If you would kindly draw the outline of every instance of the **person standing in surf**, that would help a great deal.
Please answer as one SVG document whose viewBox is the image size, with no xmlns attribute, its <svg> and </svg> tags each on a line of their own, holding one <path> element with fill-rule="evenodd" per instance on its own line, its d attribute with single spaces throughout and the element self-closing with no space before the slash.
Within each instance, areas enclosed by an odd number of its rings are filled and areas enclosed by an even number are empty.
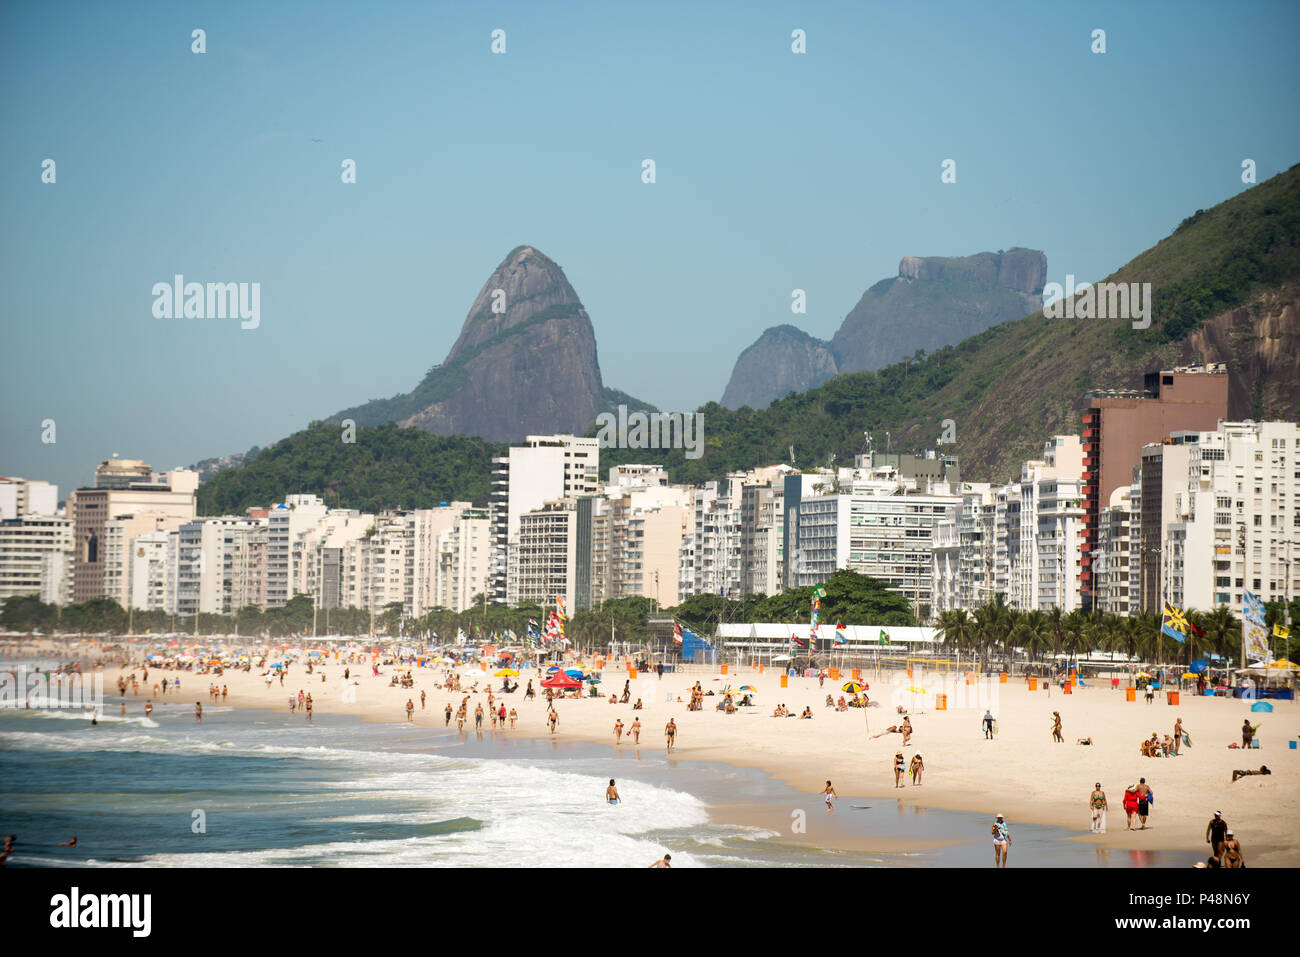
<svg viewBox="0 0 1300 957">
<path fill-rule="evenodd" d="M 615 783 L 615 779 L 610 779 L 609 784 L 606 790 L 606 795 L 607 803 L 612 806 L 622 802 Z"/>
<path fill-rule="evenodd" d="M 837 799 L 838 796 L 830 780 L 826 780 L 826 785 L 822 793 L 825 797 L 825 803 L 828 811 L 832 810 L 833 806 L 833 799 Z"/>
<path fill-rule="evenodd" d="M 998 814 L 991 830 L 995 854 L 995 868 L 1005 868 L 1011 839 L 1009 833 L 1009 829 L 1002 815 Z"/>
<path fill-rule="evenodd" d="M 1106 834 L 1106 814 L 1108 807 L 1106 796 L 1102 790 L 1100 782 L 1097 782 L 1089 800 L 1091 811 L 1091 833 Z"/>
<path fill-rule="evenodd" d="M 667 751 L 671 752 L 674 747 L 677 731 L 677 727 L 674 720 L 671 717 L 665 728 L 665 734 L 667 742 Z"/>
</svg>

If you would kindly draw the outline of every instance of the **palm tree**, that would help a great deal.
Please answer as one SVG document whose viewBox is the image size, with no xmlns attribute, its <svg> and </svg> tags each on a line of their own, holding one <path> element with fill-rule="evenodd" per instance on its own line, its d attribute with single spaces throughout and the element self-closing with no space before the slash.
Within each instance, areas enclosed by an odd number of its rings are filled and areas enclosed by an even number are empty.
<svg viewBox="0 0 1300 957">
<path fill-rule="evenodd" d="M 972 642 L 975 624 L 965 609 L 957 609 L 941 613 L 939 617 L 939 631 L 942 636 L 942 646 L 949 651 L 961 651 Z"/>
<path fill-rule="evenodd" d="M 1241 624 L 1227 605 L 1218 605 L 1212 610 L 1201 616 L 1200 626 L 1205 632 L 1204 645 L 1216 654 L 1231 661 L 1235 659 L 1240 648 L 1241 634 Z"/>
<path fill-rule="evenodd" d="M 1023 648 L 1029 661 L 1036 661 L 1047 644 L 1047 617 L 1040 611 L 1035 610 L 1017 615 L 1009 640 L 1016 646 Z"/>
</svg>

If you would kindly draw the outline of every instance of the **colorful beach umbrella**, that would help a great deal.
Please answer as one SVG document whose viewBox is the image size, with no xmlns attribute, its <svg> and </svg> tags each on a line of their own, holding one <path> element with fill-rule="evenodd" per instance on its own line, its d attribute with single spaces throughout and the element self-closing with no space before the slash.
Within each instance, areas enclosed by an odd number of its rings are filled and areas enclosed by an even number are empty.
<svg viewBox="0 0 1300 957">
<path fill-rule="evenodd" d="M 494 673 L 494 676 L 508 677 L 511 676 L 519 676 L 520 672 L 509 668 L 504 668 Z"/>
<path fill-rule="evenodd" d="M 863 685 L 858 682 L 851 681 L 842 685 L 842 691 L 856 694 L 863 690 Z"/>
</svg>

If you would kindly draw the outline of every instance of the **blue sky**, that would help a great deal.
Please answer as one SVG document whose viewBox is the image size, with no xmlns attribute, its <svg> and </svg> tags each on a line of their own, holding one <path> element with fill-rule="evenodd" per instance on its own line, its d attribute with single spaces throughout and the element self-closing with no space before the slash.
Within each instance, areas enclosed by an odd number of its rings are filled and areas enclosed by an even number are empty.
<svg viewBox="0 0 1300 957">
<path fill-rule="evenodd" d="M 1021 245 L 1045 250 L 1051 279 L 1099 279 L 1170 232 L 1185 215 L 1242 191 L 1240 161 L 1255 159 L 1260 182 L 1299 161 L 1300 7 L 1292 3 L 721 3 L 266 3 L 7 3 L 0 7 L 0 272 L 4 330 L 0 473 L 58 481 L 64 494 L 114 451 L 164 468 L 271 442 L 348 405 L 409 390 L 448 350 L 478 289 L 511 247 L 531 243 L 560 263 L 593 317 L 605 383 L 672 410 L 719 398 L 737 354 L 766 328 L 786 321 L 828 338 L 868 285 L 893 274 L 902 255 L 960 255 Z M 179 272 L 194 281 L 261 282 L 262 325 L 154 319 L 151 287 Z M 791 289 L 807 290 L 808 315 L 790 315 Z M 956 159 L 958 183 L 940 183 L 940 163 Z M 344 158 L 357 161 L 357 184 L 339 182 Z M 489 52 L 493 29 L 506 30 L 507 54 Z M 190 53 L 192 29 L 206 30 L 207 53 Z M 658 183 L 641 183 L 642 159 L 656 160 Z M 41 443 L 41 420 L 57 421 L 57 443 Z M 807 54 L 790 52 L 793 29 L 807 31 Z M 1090 52 L 1092 29 L 1106 30 L 1107 53 Z M 43 159 L 56 159 L 57 184 L 41 183 Z"/>
</svg>

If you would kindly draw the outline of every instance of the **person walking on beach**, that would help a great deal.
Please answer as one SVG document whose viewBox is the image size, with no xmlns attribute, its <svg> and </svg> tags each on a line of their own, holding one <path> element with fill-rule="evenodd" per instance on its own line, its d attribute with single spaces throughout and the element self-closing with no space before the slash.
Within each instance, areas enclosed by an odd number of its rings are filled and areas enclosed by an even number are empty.
<svg viewBox="0 0 1300 957">
<path fill-rule="evenodd" d="M 551 735 L 555 734 L 558 718 L 558 714 L 552 705 L 548 715 Z"/>
<path fill-rule="evenodd" d="M 426 696 L 426 692 L 422 689 L 420 696 L 421 700 L 420 705 L 421 711 L 425 710 Z"/>
<path fill-rule="evenodd" d="M 995 867 L 1005 868 L 1011 839 L 1009 833 L 1009 829 L 1002 815 L 998 814 L 991 830 L 995 854 Z"/>
<path fill-rule="evenodd" d="M 507 717 L 507 712 L 504 703 L 501 703 L 497 710 L 497 717 L 499 721 L 501 729 L 504 730 L 505 728 Z"/>
<path fill-rule="evenodd" d="M 623 732 L 624 725 L 621 719 L 617 719 L 614 726 L 615 742 L 616 745 L 620 743 Z"/>
<path fill-rule="evenodd" d="M 1139 829 L 1146 829 L 1147 825 L 1146 822 L 1149 814 L 1150 804 L 1153 798 L 1152 791 L 1146 783 L 1145 778 L 1141 778 L 1135 792 L 1137 796 L 1137 813 L 1140 820 L 1140 825 Z"/>
<path fill-rule="evenodd" d="M 913 786 L 920 785 L 924 767 L 922 756 L 918 753 L 914 755 L 909 767 Z"/>
<path fill-rule="evenodd" d="M 1097 782 L 1089 800 L 1092 821 L 1091 826 L 1092 833 L 1106 834 L 1106 814 L 1108 807 L 1106 796 L 1102 790 L 1100 782 Z"/>
<path fill-rule="evenodd" d="M 475 724 L 476 730 L 481 730 L 484 714 L 482 703 L 476 704 L 475 715 Z"/>
<path fill-rule="evenodd" d="M 622 802 L 615 783 L 615 779 L 610 779 L 609 784 L 606 790 L 606 797 L 608 805 L 615 805 Z"/>
<path fill-rule="evenodd" d="M 905 764 L 903 752 L 899 751 L 895 755 L 893 767 L 895 779 L 895 784 L 896 788 L 905 786 L 903 782 L 903 777 L 905 770 Z"/>
<path fill-rule="evenodd" d="M 509 720 L 511 729 L 515 728 L 514 727 L 518 717 L 516 709 L 511 708 L 509 714 Z"/>
<path fill-rule="evenodd" d="M 986 709 L 986 712 L 982 720 L 984 736 L 987 740 L 992 740 L 994 736 L 993 732 L 994 718 L 990 709 Z"/>
<path fill-rule="evenodd" d="M 202 706 L 200 702 L 196 701 L 195 704 L 195 713 L 196 721 L 201 722 L 202 720 Z"/>
<path fill-rule="evenodd" d="M 677 733 L 677 727 L 674 720 L 671 717 L 665 728 L 665 733 L 667 744 L 667 751 L 670 752 L 674 749 L 675 737 Z"/>
<path fill-rule="evenodd" d="M 308 694 L 305 701 L 306 717 L 308 723 L 312 723 L 312 713 L 313 705 L 312 696 Z"/>
<path fill-rule="evenodd" d="M 1133 818 L 1137 811 L 1138 803 L 1137 793 L 1135 784 L 1125 789 L 1123 800 L 1123 806 L 1126 813 L 1126 830 L 1133 830 Z"/>
<path fill-rule="evenodd" d="M 413 721 L 414 702 L 408 698 L 405 707 L 406 715 L 408 721 Z"/>
<path fill-rule="evenodd" d="M 828 811 L 832 810 L 833 806 L 833 799 L 839 798 L 830 780 L 826 780 L 826 785 L 822 793 L 825 797 L 825 803 Z"/>
<path fill-rule="evenodd" d="M 453 710 L 449 701 L 445 707 L 444 712 L 445 716 L 444 727 L 448 727 L 453 714 Z"/>
<path fill-rule="evenodd" d="M 1211 845 L 1213 856 L 1222 862 L 1223 852 L 1223 846 L 1228 832 L 1227 823 L 1223 819 L 1220 811 L 1215 810 L 1213 817 L 1207 826 L 1206 841 Z"/>
<path fill-rule="evenodd" d="M 909 716 L 905 716 L 902 725 L 900 726 L 900 730 L 903 735 L 903 743 L 905 747 L 909 745 L 911 736 L 913 732 Z"/>
<path fill-rule="evenodd" d="M 1063 743 L 1062 728 L 1061 718 L 1059 712 L 1053 711 L 1054 718 L 1052 730 L 1052 737 L 1054 742 Z"/>
<path fill-rule="evenodd" d="M 146 718 L 150 717 L 152 713 L 153 708 L 151 700 L 147 700 L 146 704 L 144 709 Z"/>
<path fill-rule="evenodd" d="M 628 733 L 633 736 L 635 745 L 639 745 L 639 736 L 641 729 L 641 723 L 639 717 L 634 719 L 634 721 L 630 728 Z"/>
</svg>

